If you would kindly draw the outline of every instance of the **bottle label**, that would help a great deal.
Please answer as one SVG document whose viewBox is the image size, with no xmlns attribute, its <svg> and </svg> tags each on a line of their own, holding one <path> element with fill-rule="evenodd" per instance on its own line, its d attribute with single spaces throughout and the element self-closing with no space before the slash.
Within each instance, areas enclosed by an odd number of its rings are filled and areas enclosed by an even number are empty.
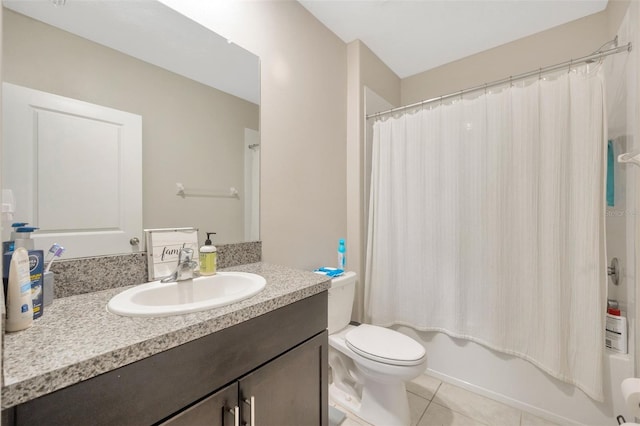
<svg viewBox="0 0 640 426">
<path fill-rule="evenodd" d="M 346 257 L 344 253 L 339 253 L 338 256 L 338 269 L 340 269 L 345 270 L 346 264 Z"/>
<path fill-rule="evenodd" d="M 217 253 L 213 252 L 214 253 L 200 253 L 200 272 L 204 274 L 208 274 L 215 273 L 216 269 Z"/>
</svg>

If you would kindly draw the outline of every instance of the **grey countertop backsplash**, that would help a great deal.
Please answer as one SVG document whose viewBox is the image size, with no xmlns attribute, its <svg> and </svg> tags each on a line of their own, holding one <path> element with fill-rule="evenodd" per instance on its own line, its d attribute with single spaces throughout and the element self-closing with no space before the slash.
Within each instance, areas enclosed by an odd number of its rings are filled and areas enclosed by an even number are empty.
<svg viewBox="0 0 640 426">
<path fill-rule="evenodd" d="M 148 272 L 146 251 L 140 253 L 62 260 L 55 261 L 51 268 L 55 278 L 55 297 L 59 298 L 148 282 Z M 217 245 L 217 265 L 219 269 L 261 261 L 261 241 L 242 243 Z"/>
</svg>

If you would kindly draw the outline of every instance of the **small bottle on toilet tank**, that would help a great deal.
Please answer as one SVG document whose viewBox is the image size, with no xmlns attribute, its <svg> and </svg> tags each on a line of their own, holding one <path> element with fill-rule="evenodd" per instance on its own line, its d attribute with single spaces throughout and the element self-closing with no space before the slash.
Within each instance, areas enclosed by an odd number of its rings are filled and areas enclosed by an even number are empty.
<svg viewBox="0 0 640 426">
<path fill-rule="evenodd" d="M 338 253 L 338 269 L 345 270 L 346 270 L 346 253 L 345 242 L 344 238 L 339 240 Z"/>
</svg>

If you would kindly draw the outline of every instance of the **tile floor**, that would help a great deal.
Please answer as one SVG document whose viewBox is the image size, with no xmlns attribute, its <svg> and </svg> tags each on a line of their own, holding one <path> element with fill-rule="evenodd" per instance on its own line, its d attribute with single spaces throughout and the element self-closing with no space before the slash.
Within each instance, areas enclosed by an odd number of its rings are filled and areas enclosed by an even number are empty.
<svg viewBox="0 0 640 426">
<path fill-rule="evenodd" d="M 412 426 L 557 426 L 556 424 L 493 400 L 466 390 L 441 381 L 424 374 L 408 384 L 407 389 L 411 414 Z M 348 412 L 346 417 L 339 426 L 370 426 L 369 424 Z"/>
</svg>

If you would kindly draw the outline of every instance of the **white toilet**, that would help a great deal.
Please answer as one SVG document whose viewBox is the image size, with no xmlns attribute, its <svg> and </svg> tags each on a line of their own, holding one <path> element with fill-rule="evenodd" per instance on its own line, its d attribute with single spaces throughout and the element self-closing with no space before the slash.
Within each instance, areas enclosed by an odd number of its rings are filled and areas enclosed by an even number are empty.
<svg viewBox="0 0 640 426">
<path fill-rule="evenodd" d="M 329 363 L 332 374 L 332 382 L 329 388 L 330 399 L 335 403 L 349 410 L 370 424 L 389 426 L 410 424 L 410 415 L 405 383 L 421 375 L 426 370 L 426 354 L 423 346 L 410 337 L 386 328 L 364 324 L 358 326 L 350 325 L 350 321 L 357 277 L 354 272 L 347 272 L 342 276 L 333 279 L 328 294 Z"/>
</svg>

